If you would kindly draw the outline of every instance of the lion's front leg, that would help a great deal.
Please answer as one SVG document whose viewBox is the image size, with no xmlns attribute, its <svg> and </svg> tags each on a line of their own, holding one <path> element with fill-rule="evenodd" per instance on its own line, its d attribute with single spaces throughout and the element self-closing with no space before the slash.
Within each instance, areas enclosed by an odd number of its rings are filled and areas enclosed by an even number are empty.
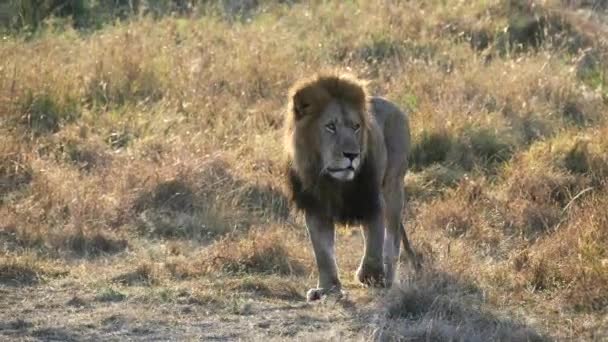
<svg viewBox="0 0 608 342">
<path fill-rule="evenodd" d="M 325 295 L 331 293 L 341 294 L 341 284 L 338 277 L 338 270 L 335 258 L 334 245 L 335 247 L 335 229 L 333 221 L 326 217 L 312 213 L 306 213 L 305 217 L 307 226 L 312 244 L 318 270 L 318 281 L 317 288 L 310 289 L 307 293 L 307 300 L 312 301 L 320 299 Z"/>
<path fill-rule="evenodd" d="M 380 286 L 384 286 L 383 246 L 385 231 L 382 215 L 378 215 L 367 222 L 364 223 L 362 229 L 365 241 L 365 245 L 364 254 L 356 274 L 359 281 L 365 285 Z"/>
</svg>

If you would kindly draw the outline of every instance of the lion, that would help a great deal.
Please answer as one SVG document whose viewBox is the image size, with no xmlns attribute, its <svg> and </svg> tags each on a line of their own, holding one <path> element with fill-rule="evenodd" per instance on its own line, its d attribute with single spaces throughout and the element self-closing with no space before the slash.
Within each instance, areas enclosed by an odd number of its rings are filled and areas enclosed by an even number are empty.
<svg viewBox="0 0 608 342">
<path fill-rule="evenodd" d="M 365 83 L 350 75 L 333 72 L 324 73 L 299 81 L 290 89 L 288 107 L 284 120 L 287 179 L 291 202 L 304 213 L 318 269 L 318 285 L 307 292 L 307 301 L 314 301 L 332 293 L 343 294 L 335 257 L 335 224 L 361 224 L 364 238 L 364 252 L 355 277 L 364 285 L 391 287 L 394 280 L 402 241 L 409 263 L 417 270 L 420 265 L 407 237 L 401 215 L 404 204 L 404 177 L 408 168 L 408 156 L 410 148 L 410 133 L 408 116 L 393 103 L 381 97 L 368 96 Z"/>
</svg>

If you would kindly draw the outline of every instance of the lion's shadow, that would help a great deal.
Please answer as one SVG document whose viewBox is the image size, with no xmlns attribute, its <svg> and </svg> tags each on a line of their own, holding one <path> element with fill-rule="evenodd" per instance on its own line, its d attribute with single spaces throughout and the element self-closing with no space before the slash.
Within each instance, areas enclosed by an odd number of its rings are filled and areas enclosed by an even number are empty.
<svg viewBox="0 0 608 342">
<path fill-rule="evenodd" d="M 371 340 L 386 341 L 550 341 L 551 337 L 518 319 L 513 319 L 499 315 L 489 307 L 483 291 L 472 283 L 461 279 L 461 277 L 431 269 L 426 269 L 414 275 L 406 275 L 400 284 L 396 284 L 390 289 L 367 289 L 369 295 L 362 297 L 347 294 L 353 289 L 346 289 L 347 295 L 341 298 L 326 297 L 317 302 L 300 305 L 295 304 L 303 302 L 301 298 L 292 298 L 290 304 L 282 307 L 269 307 L 267 311 L 298 311 L 315 306 L 324 313 L 328 310 L 339 312 L 340 321 L 349 325 L 351 330 L 362 336 L 372 336 Z M 294 334 L 305 333 L 305 328 L 294 327 Z"/>
</svg>

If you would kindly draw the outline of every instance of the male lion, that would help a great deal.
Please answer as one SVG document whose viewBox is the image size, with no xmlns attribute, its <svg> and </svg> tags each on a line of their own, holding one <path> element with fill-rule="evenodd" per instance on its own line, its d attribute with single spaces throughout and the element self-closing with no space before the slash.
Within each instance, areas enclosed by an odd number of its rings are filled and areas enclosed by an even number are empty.
<svg viewBox="0 0 608 342">
<path fill-rule="evenodd" d="M 337 74 L 323 74 L 296 83 L 290 91 L 290 100 L 284 123 L 288 164 L 288 182 L 292 199 L 296 207 L 304 211 L 319 273 L 318 286 L 306 292 L 308 301 L 316 300 L 331 292 L 342 292 L 334 252 L 335 224 L 361 223 L 365 242 L 364 254 L 356 275 L 360 282 L 367 285 L 392 286 L 402 241 L 411 265 L 418 267 L 416 257 L 408 241 L 401 219 L 404 197 L 404 176 L 407 170 L 410 139 L 408 117 L 396 105 L 381 97 L 368 97 L 364 84 L 353 77 Z"/>
</svg>

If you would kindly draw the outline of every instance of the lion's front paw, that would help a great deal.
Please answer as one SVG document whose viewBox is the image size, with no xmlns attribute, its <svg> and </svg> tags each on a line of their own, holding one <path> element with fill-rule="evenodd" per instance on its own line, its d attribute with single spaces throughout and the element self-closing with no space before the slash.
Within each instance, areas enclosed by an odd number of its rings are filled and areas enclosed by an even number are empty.
<svg viewBox="0 0 608 342">
<path fill-rule="evenodd" d="M 385 287 L 385 277 L 384 270 L 381 263 L 379 267 L 371 266 L 367 264 L 364 264 L 359 267 L 356 274 L 358 281 L 367 286 L 381 287 Z"/>
<path fill-rule="evenodd" d="M 313 288 L 307 291 L 306 297 L 308 302 L 316 301 L 328 296 L 336 296 L 338 299 L 343 297 L 346 293 L 339 287 L 334 287 L 330 288 Z"/>
</svg>

